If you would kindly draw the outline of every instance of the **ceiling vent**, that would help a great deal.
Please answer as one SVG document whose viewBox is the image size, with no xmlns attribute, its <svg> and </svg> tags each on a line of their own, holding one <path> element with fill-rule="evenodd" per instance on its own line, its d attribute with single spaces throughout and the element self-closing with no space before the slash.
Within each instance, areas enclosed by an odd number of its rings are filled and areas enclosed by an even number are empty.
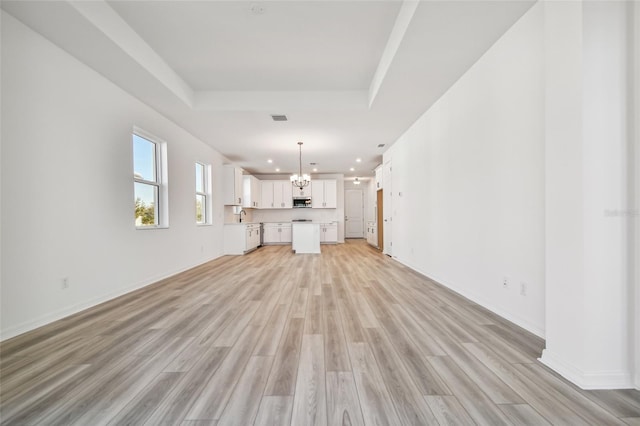
<svg viewBox="0 0 640 426">
<path fill-rule="evenodd" d="M 273 121 L 288 121 L 288 119 L 286 115 L 271 115 Z"/>
<path fill-rule="evenodd" d="M 384 147 L 386 145 L 384 144 L 378 144 L 377 147 L 380 148 Z"/>
</svg>

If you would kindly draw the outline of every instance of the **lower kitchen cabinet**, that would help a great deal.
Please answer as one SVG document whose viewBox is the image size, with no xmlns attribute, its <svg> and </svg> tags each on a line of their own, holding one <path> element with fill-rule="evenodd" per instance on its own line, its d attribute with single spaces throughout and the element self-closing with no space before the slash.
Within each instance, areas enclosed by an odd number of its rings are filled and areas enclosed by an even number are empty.
<svg viewBox="0 0 640 426">
<path fill-rule="evenodd" d="M 285 223 L 264 223 L 263 226 L 264 235 L 263 236 L 263 244 L 289 244 L 292 242 L 292 238 L 291 223 Z"/>
<path fill-rule="evenodd" d="M 369 244 L 377 248 L 378 248 L 377 225 L 375 221 L 368 221 L 366 224 L 366 239 Z"/>
<path fill-rule="evenodd" d="M 320 224 L 320 242 L 326 244 L 337 243 L 338 239 L 338 234 L 337 225 L 336 221 L 331 223 L 326 223 Z"/>
<path fill-rule="evenodd" d="M 224 255 L 241 255 L 246 253 L 255 249 L 260 245 L 261 241 L 260 232 L 261 234 L 260 224 L 242 224 L 225 224 L 223 237 L 224 239 Z"/>
</svg>

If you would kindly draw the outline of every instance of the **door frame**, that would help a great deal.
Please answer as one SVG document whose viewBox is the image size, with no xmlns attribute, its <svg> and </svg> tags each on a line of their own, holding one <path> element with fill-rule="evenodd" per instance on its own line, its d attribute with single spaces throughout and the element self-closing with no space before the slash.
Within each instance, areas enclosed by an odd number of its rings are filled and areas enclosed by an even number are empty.
<svg viewBox="0 0 640 426">
<path fill-rule="evenodd" d="M 383 194 L 383 189 L 378 189 L 376 192 L 376 204 L 377 210 L 376 215 L 377 237 L 378 250 L 382 251 L 384 247 L 384 228 L 383 224 L 384 218 L 383 209 L 384 211 Z"/>
<path fill-rule="evenodd" d="M 365 238 L 365 234 L 364 229 L 365 229 L 364 222 L 365 216 L 364 214 L 365 210 L 364 195 L 364 191 L 361 189 L 349 188 L 345 190 L 345 239 L 350 238 L 350 239 Z M 361 230 L 362 232 L 360 236 L 356 237 L 347 237 L 347 219 L 348 215 L 347 206 L 348 205 L 347 198 L 347 191 L 360 192 L 361 206 L 361 215 L 360 213 L 361 221 Z"/>
</svg>

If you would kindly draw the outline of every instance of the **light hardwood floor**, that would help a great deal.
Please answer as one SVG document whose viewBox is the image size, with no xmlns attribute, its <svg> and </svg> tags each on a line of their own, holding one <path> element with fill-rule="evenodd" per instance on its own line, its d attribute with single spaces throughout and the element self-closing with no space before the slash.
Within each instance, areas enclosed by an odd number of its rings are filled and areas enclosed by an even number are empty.
<svg viewBox="0 0 640 426">
<path fill-rule="evenodd" d="M 355 240 L 336 246 L 323 246 L 321 255 L 293 255 L 286 246 L 265 247 L 246 256 L 224 257 L 1 344 L 0 414 L 3 424 L 82 425 L 123 424 L 172 425 L 501 425 L 609 425 L 640 425 L 640 391 L 581 391 L 537 362 L 544 341 Z"/>
</svg>

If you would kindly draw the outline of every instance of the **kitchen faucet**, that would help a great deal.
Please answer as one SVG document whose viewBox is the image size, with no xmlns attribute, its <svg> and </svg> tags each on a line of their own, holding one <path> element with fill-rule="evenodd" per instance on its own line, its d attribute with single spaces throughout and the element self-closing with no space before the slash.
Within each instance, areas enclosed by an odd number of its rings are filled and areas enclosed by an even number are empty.
<svg viewBox="0 0 640 426">
<path fill-rule="evenodd" d="M 246 211 L 242 209 L 241 209 L 239 213 L 239 223 L 243 222 L 242 221 L 242 214 L 245 214 L 246 216 Z"/>
</svg>

